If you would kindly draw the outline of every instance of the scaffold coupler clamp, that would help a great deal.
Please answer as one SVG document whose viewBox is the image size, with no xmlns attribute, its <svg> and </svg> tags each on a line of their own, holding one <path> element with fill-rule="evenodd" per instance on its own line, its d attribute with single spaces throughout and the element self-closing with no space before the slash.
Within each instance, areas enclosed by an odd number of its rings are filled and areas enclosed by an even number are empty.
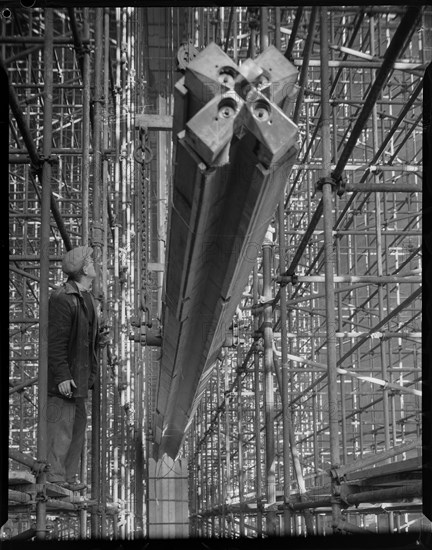
<svg viewBox="0 0 432 550">
<path fill-rule="evenodd" d="M 37 486 L 39 487 L 36 493 L 35 498 L 35 502 L 46 502 L 48 501 L 48 497 L 43 487 L 45 487 L 42 485 Z"/>
<path fill-rule="evenodd" d="M 31 467 L 31 470 L 34 475 L 37 476 L 42 473 L 45 472 L 45 473 L 49 472 L 51 467 L 50 464 L 45 461 L 35 461 Z"/>
<path fill-rule="evenodd" d="M 326 177 L 319 178 L 316 184 L 316 191 L 322 191 L 324 184 L 329 184 L 332 186 L 332 190 L 336 192 L 340 198 L 345 192 L 346 186 L 346 182 L 341 175 L 336 177 L 334 173 L 331 173 L 331 175 Z"/>
<path fill-rule="evenodd" d="M 256 29 L 259 27 L 260 21 L 260 15 L 259 8 L 253 7 L 248 7 L 247 9 L 248 23 L 250 29 Z"/>
<path fill-rule="evenodd" d="M 286 286 L 286 285 L 292 283 L 290 284 L 296 285 L 298 282 L 298 275 L 294 274 L 284 274 L 276 278 L 276 282 L 282 287 Z"/>
<path fill-rule="evenodd" d="M 85 44 L 81 43 L 82 44 L 76 45 L 74 47 L 78 60 L 83 58 L 85 54 L 90 54 L 92 50 L 89 44 Z"/>
<path fill-rule="evenodd" d="M 99 222 L 94 222 L 92 228 L 92 233 L 91 237 L 92 245 L 94 246 L 98 246 L 102 247 L 103 245 L 103 239 L 104 231 L 103 224 Z"/>
<path fill-rule="evenodd" d="M 338 467 L 334 467 L 329 470 L 329 474 L 331 478 L 331 480 L 338 484 L 340 484 L 341 481 L 343 481 L 343 473 L 341 476 L 341 474 Z"/>
<path fill-rule="evenodd" d="M 52 166 L 58 164 L 59 164 L 59 157 L 56 155 L 48 155 L 46 156 L 42 154 L 39 154 L 40 167 L 41 166 L 46 162 Z"/>
</svg>

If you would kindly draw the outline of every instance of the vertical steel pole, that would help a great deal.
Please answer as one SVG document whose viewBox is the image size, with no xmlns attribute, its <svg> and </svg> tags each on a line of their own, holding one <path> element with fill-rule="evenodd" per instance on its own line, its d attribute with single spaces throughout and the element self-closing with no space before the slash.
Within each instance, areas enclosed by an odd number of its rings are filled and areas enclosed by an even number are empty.
<svg viewBox="0 0 432 550">
<path fill-rule="evenodd" d="M 116 153 L 114 167 L 114 251 L 114 278 L 113 301 L 114 312 L 113 321 L 113 331 L 116 361 L 114 365 L 113 414 L 113 499 L 116 504 L 119 499 L 120 474 L 119 458 L 122 442 L 122 416 L 123 412 L 121 408 L 119 387 L 121 382 L 119 361 L 121 356 L 120 338 L 119 305 L 120 288 L 119 273 L 119 225 L 118 216 L 120 204 L 120 161 L 121 151 L 120 130 L 121 108 L 121 29 L 120 8 L 115 8 L 116 26 L 116 58 L 114 92 L 115 110 L 114 133 L 113 140 Z M 114 514 L 113 522 L 115 539 L 119 537 L 119 519 L 123 517 L 121 508 L 119 513 Z"/>
<path fill-rule="evenodd" d="M 230 395 L 226 392 L 229 388 L 229 378 L 228 369 L 226 369 L 224 378 L 225 388 L 225 439 L 226 461 L 226 482 L 225 480 L 226 490 L 225 488 L 226 493 L 225 504 L 230 503 L 232 495 L 231 494 L 231 456 L 230 435 L 231 437 L 230 428 Z M 228 521 L 227 536 L 229 537 L 231 533 L 231 523 Z M 228 517 L 230 517 L 230 512 L 228 509 Z"/>
<path fill-rule="evenodd" d="M 260 407 L 261 403 L 260 386 L 260 360 L 258 351 L 255 346 L 253 354 L 254 356 L 254 375 L 255 419 L 254 432 L 255 430 L 256 472 L 256 488 L 257 510 L 257 536 L 261 538 L 263 534 L 262 499 L 262 481 L 261 458 L 261 426 Z M 254 305 L 257 305 L 259 296 L 258 283 L 258 279 L 257 264 L 253 269 L 253 299 Z M 259 327 L 259 315 L 255 313 L 254 324 L 255 332 Z"/>
<path fill-rule="evenodd" d="M 323 197 L 325 266 L 326 319 L 327 345 L 329 425 L 330 435 L 330 454 L 331 468 L 336 468 L 340 466 L 339 443 L 338 407 L 336 360 L 336 341 L 335 332 L 336 328 L 335 307 L 334 276 L 333 227 L 333 187 L 331 183 L 323 183 Z M 331 153 L 329 88 L 330 84 L 329 75 L 328 21 L 327 12 L 327 7 L 321 7 L 321 36 L 321 106 L 323 161 L 323 177 L 330 176 Z M 335 530 L 340 518 L 340 503 L 337 497 L 332 497 L 332 513 L 333 527 Z M 332 487 L 335 488 L 335 483 L 332 478 Z"/>
<path fill-rule="evenodd" d="M 88 442 L 86 437 L 85 439 L 81 456 L 80 473 L 80 478 L 82 482 L 87 482 L 88 458 Z M 87 537 L 88 517 L 87 510 L 83 508 L 79 511 L 80 533 L 80 537 L 83 539 Z M 88 494 L 86 488 L 82 493 L 83 498 L 86 499 Z"/>
<path fill-rule="evenodd" d="M 289 366 L 287 358 L 287 303 L 286 286 L 281 286 L 280 291 L 280 313 L 281 335 L 281 345 L 282 377 L 281 391 L 283 430 L 283 484 L 284 490 L 283 535 L 290 535 L 291 531 L 290 490 L 291 477 L 290 472 L 290 430 L 291 424 L 289 415 L 291 414 L 289 406 L 288 391 L 289 393 Z M 279 269 L 281 274 L 285 272 L 285 254 L 286 244 L 284 222 L 284 197 L 282 197 L 278 210 L 279 230 L 279 252 L 280 260 Z"/>
<path fill-rule="evenodd" d="M 225 11 L 223 6 L 222 5 L 219 9 L 220 25 L 220 32 L 219 43 L 221 47 L 224 42 L 225 38 L 225 29 L 224 25 L 225 21 L 224 22 L 225 16 Z"/>
<path fill-rule="evenodd" d="M 88 245 L 89 235 L 89 210 L 90 206 L 89 197 L 90 157 L 90 52 L 87 43 L 80 54 L 83 56 L 83 110 L 82 133 L 82 229 L 82 241 L 84 245 Z M 89 8 L 83 8 L 83 39 L 88 41 L 89 37 Z"/>
<path fill-rule="evenodd" d="M 275 46 L 279 51 L 281 48 L 281 28 L 280 30 L 281 22 L 281 9 L 279 6 L 272 9 L 276 10 L 275 11 Z"/>
<path fill-rule="evenodd" d="M 267 231 L 263 246 L 263 293 L 265 302 L 268 302 L 263 311 L 263 320 L 264 352 L 265 410 L 265 418 L 266 480 L 266 487 L 267 505 L 271 508 L 276 502 L 275 461 L 275 447 L 274 424 L 275 413 L 274 402 L 273 365 L 273 341 L 272 306 L 270 302 L 272 296 L 271 277 L 272 240 L 271 233 Z M 272 512 L 267 512 L 267 534 L 271 535 L 275 534 L 274 515 Z"/>
<path fill-rule="evenodd" d="M 308 70 L 309 60 L 312 50 L 314 42 L 315 28 L 318 8 L 314 6 L 311 11 L 306 40 L 303 55 L 303 60 L 299 78 L 299 90 L 297 95 L 294 113 L 292 118 L 295 123 L 297 123 L 299 118 L 303 102 L 305 86 L 306 86 Z"/>
<path fill-rule="evenodd" d="M 342 459 L 344 464 L 346 464 L 348 459 L 347 448 L 348 450 L 347 439 L 346 401 L 345 384 L 345 375 L 340 375 L 341 405 L 341 426 L 342 448 Z M 342 332 L 343 328 L 342 298 L 342 293 L 338 293 L 337 300 L 338 322 L 338 330 Z M 341 266 L 340 251 L 340 239 L 337 239 L 336 244 L 336 268 L 339 273 Z M 343 355 L 344 344 L 342 339 L 339 343 L 339 356 Z M 334 122 L 334 127 L 336 127 L 335 120 Z"/>
<path fill-rule="evenodd" d="M 102 195 L 101 199 L 102 215 L 102 234 L 103 238 L 102 251 L 102 270 L 101 277 L 105 308 L 105 318 L 108 317 L 108 241 L 108 209 L 107 211 L 109 168 L 107 158 L 102 154 Z M 108 148 L 109 142 L 109 129 L 108 125 L 109 115 L 109 73 L 110 69 L 109 50 L 109 9 L 103 9 L 100 16 L 103 20 L 103 49 L 103 89 L 101 101 L 103 108 L 102 148 L 104 152 Z M 108 416 L 108 363 L 107 352 L 104 350 L 102 357 L 101 374 L 101 417 L 106 427 L 101 434 L 101 472 L 107 472 L 108 466 L 108 462 L 107 458 L 110 422 Z M 108 536 L 107 528 L 106 506 L 107 500 L 107 481 L 101 484 L 101 500 L 103 504 L 101 533 L 101 537 L 104 539 Z"/>
<path fill-rule="evenodd" d="M 268 22 L 269 12 L 267 7 L 261 7 L 260 10 L 260 52 L 264 51 L 269 45 L 269 29 Z"/>
<path fill-rule="evenodd" d="M 238 31 L 238 18 L 237 9 L 233 8 L 233 59 L 236 64 L 238 63 L 238 37 L 237 39 Z"/>
<path fill-rule="evenodd" d="M 381 211 L 381 193 L 377 192 L 375 194 L 376 236 L 376 252 L 377 272 L 378 276 L 383 276 L 383 253 Z M 390 449 L 390 424 L 389 401 L 389 390 L 383 387 L 383 412 L 384 434 L 384 441 L 386 450 Z M 377 151 L 379 147 L 378 138 L 378 124 L 377 107 L 375 103 L 372 110 L 372 126 L 373 150 Z M 386 350 L 386 343 L 381 339 L 380 342 L 381 366 L 381 376 L 385 381 L 387 378 L 387 371 L 386 367 L 387 363 Z M 376 19 L 374 15 L 370 15 L 370 31 L 371 55 L 375 55 L 375 23 Z M 382 285 L 378 285 L 379 320 L 381 321 L 385 316 L 384 309 L 384 290 Z M 379 176 L 374 174 L 374 183 L 379 184 Z M 375 71 L 371 69 L 371 76 L 373 80 L 375 75 Z"/>
<path fill-rule="evenodd" d="M 91 235 L 92 245 L 94 249 L 94 257 L 97 276 L 93 284 L 93 290 L 97 300 L 101 300 L 101 280 L 102 234 L 102 228 L 100 222 L 101 211 L 100 196 L 100 188 L 102 180 L 101 165 L 102 160 L 101 147 L 102 113 L 101 99 L 103 94 L 102 79 L 102 56 L 103 52 L 102 37 L 103 28 L 102 9 L 97 7 L 95 14 L 96 19 L 95 32 L 94 98 L 93 121 L 93 173 L 94 177 L 92 189 L 93 207 L 92 218 L 93 222 Z M 91 442 L 92 446 L 91 497 L 100 504 L 101 500 L 100 459 L 101 415 L 100 376 L 95 381 L 92 397 L 91 407 L 92 413 L 92 433 Z M 99 510 L 93 509 L 91 522 L 92 528 L 92 537 L 97 539 L 100 535 L 100 519 Z M 90 65 L 88 60 L 84 65 L 85 78 L 90 80 Z M 106 355 L 106 349 L 101 352 Z M 102 309 L 105 306 L 102 300 Z M 90 87 L 90 81 L 86 84 Z"/>
<path fill-rule="evenodd" d="M 239 533 L 241 537 L 245 535 L 245 524 L 244 511 L 242 506 L 244 501 L 245 475 L 243 436 L 242 432 L 244 427 L 243 420 L 243 410 L 241 381 L 240 374 L 237 377 L 237 416 L 238 438 L 238 458 L 239 492 L 240 516 Z"/>
<path fill-rule="evenodd" d="M 217 417 L 217 467 L 217 483 L 218 497 L 217 501 L 218 511 L 218 529 L 217 536 L 222 536 L 223 517 L 224 513 L 223 487 L 223 463 L 222 454 L 221 427 L 222 411 Z M 220 405 L 221 391 L 221 370 L 222 362 L 217 368 L 216 390 L 217 394 L 216 398 L 218 408 Z"/>
<path fill-rule="evenodd" d="M 134 380 L 134 406 L 135 410 L 134 431 L 135 457 L 135 517 L 136 525 L 134 538 L 141 539 L 145 537 L 144 526 L 144 500 L 145 496 L 144 489 L 145 470 L 144 457 L 144 404 L 145 400 L 144 389 L 144 373 L 143 348 L 140 343 L 135 343 Z M 142 259 L 141 224 L 141 206 L 142 194 L 139 189 L 136 189 L 134 201 L 134 211 L 133 218 L 135 223 L 134 228 L 136 237 L 134 243 L 134 281 L 133 290 L 134 292 L 133 301 L 135 309 L 135 317 L 140 318 L 140 288 Z M 142 185 L 142 172 L 140 177 L 138 173 L 134 181 L 139 185 Z M 138 62 L 134 64 L 139 79 L 141 73 Z M 136 32 L 138 33 L 138 25 L 136 25 Z"/>
<path fill-rule="evenodd" d="M 49 7 L 45 12 L 45 28 L 43 58 L 44 62 L 44 117 L 43 148 L 44 162 L 42 168 L 41 228 L 39 318 L 39 362 L 38 385 L 38 425 L 37 456 L 39 462 L 47 462 L 47 396 L 48 374 L 48 324 L 49 272 L 50 218 L 50 206 L 52 169 L 50 159 L 52 148 L 53 82 L 53 10 Z M 36 497 L 36 540 L 46 540 L 46 472 L 41 472 L 37 477 L 37 483 L 41 486 Z"/>
<path fill-rule="evenodd" d="M 190 430 L 188 439 L 189 443 L 188 475 L 188 483 L 189 503 L 190 509 L 189 514 L 190 518 L 189 525 L 189 537 L 196 537 L 196 525 L 197 503 L 197 497 L 194 485 L 196 477 L 196 458 L 195 451 L 196 423 L 196 416 L 195 416 Z"/>
</svg>

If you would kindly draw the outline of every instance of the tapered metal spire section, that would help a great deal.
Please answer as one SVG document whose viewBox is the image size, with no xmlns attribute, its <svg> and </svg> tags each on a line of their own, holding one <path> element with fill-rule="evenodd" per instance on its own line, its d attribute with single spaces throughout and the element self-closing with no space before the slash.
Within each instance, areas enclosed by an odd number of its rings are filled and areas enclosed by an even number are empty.
<svg viewBox="0 0 432 550">
<path fill-rule="evenodd" d="M 272 53 L 261 58 L 264 68 L 250 58 L 239 67 L 213 42 L 186 67 L 184 79 L 175 86 L 174 126 L 176 146 L 173 200 L 168 236 L 168 248 L 160 382 L 154 424 L 156 456 L 168 455 L 176 457 L 191 415 L 195 397 L 215 363 L 255 259 L 296 157 L 297 127 L 270 98 L 270 88 L 278 89 L 277 100 L 282 103 L 285 92 L 292 92 L 293 66 L 283 57 L 275 56 L 275 64 L 271 62 Z M 281 86 L 277 86 L 276 78 L 281 78 Z M 275 78 L 267 77 L 274 70 Z"/>
</svg>

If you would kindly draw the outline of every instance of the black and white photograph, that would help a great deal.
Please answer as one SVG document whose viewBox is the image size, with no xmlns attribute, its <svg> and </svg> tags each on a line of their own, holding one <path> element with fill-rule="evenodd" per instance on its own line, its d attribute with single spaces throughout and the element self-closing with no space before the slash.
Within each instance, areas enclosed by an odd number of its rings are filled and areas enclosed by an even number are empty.
<svg viewBox="0 0 432 550">
<path fill-rule="evenodd" d="M 190 5 L 172 2 L 0 1 L 0 42 L 2 165 L 5 196 L 0 248 L 8 261 L 8 289 L 4 286 L 5 333 L 2 337 L 1 542 L 7 549 L 26 542 L 135 544 L 134 548 L 167 548 L 176 543 L 199 549 L 366 548 L 426 549 L 432 543 L 431 408 L 431 336 L 426 329 L 422 346 L 423 320 L 431 316 L 427 303 L 422 315 L 422 262 L 432 250 L 432 239 L 423 237 L 423 179 L 430 199 L 432 64 L 432 6 L 415 2 L 361 5 L 332 3 L 245 5 L 220 2 Z"/>
</svg>

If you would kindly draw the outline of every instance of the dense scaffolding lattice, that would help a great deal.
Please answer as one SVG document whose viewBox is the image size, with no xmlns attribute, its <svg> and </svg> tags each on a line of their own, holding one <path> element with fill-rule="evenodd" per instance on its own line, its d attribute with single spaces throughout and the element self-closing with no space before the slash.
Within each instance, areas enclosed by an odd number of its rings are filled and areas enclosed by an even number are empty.
<svg viewBox="0 0 432 550">
<path fill-rule="evenodd" d="M 1 58 L 10 82 L 9 204 L 10 302 L 10 520 L 13 535 L 43 538 L 190 536 L 229 537 L 374 532 L 430 531 L 430 523 L 421 512 L 421 306 L 422 78 L 432 53 L 430 8 L 383 7 L 99 8 L 13 9 L 2 17 Z M 258 256 L 214 367 L 200 381 L 178 459 L 154 461 L 152 424 L 158 397 L 161 344 L 164 337 L 164 273 L 166 269 L 167 218 L 171 205 L 173 149 L 171 136 L 174 86 L 191 60 L 213 40 L 239 65 L 274 44 L 299 71 L 296 90 L 283 104 L 283 110 L 299 127 L 299 154 L 263 243 L 256 243 Z M 45 482 L 43 402 L 48 290 L 62 282 L 61 259 L 66 249 L 90 242 L 99 265 L 95 289 L 103 323 L 110 327 L 111 343 L 101 354 L 101 377 L 92 399 L 91 428 L 82 462 L 82 476 L 91 488 L 80 497 Z"/>
</svg>

